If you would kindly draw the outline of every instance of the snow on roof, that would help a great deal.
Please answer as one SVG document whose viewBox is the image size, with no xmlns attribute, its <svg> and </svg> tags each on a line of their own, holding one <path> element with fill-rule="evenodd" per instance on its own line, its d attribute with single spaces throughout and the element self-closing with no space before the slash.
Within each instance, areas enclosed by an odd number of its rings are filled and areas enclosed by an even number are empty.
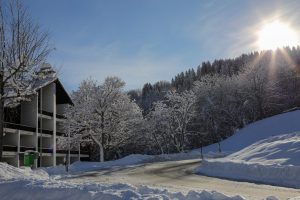
<svg viewBox="0 0 300 200">
<path fill-rule="evenodd" d="M 71 98 L 64 88 L 60 81 L 59 80 L 55 71 L 51 66 L 50 64 L 46 63 L 44 63 L 41 67 L 39 72 L 36 74 L 38 77 L 32 85 L 31 85 L 29 90 L 31 91 L 24 95 L 26 97 L 19 100 L 17 100 L 17 103 L 13 103 L 10 99 L 5 103 L 5 107 L 6 106 L 14 107 L 19 105 L 21 101 L 31 96 L 40 90 L 40 89 L 45 87 L 54 82 L 57 84 L 57 92 L 59 92 L 59 94 L 62 100 L 59 102 L 64 103 L 73 105 Z M 5 96 L 19 96 L 17 95 L 16 95 L 16 91 L 12 89 L 6 89 L 8 90 L 4 93 L 8 94 Z"/>
</svg>

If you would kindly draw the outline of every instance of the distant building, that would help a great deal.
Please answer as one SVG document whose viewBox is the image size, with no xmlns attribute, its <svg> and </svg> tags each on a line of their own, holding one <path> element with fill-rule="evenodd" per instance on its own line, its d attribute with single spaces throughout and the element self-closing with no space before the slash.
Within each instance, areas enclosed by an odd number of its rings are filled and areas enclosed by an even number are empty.
<svg viewBox="0 0 300 200">
<path fill-rule="evenodd" d="M 68 151 L 64 150 L 58 149 L 56 144 L 59 137 L 66 137 L 61 125 L 65 122 L 64 113 L 67 105 L 73 105 L 72 100 L 55 74 L 50 65 L 45 65 L 40 71 L 50 76 L 39 81 L 33 86 L 36 94 L 30 96 L 30 101 L 23 101 L 17 105 L 5 108 L 5 121 L 3 149 L 3 161 L 14 166 L 18 167 L 23 165 L 24 153 L 27 150 L 32 150 L 37 151 L 41 154 L 36 167 L 55 166 L 64 163 L 64 160 Z M 71 151 L 70 158 L 71 163 L 83 158 L 89 158 L 82 150 L 80 155 L 77 151 Z"/>
</svg>

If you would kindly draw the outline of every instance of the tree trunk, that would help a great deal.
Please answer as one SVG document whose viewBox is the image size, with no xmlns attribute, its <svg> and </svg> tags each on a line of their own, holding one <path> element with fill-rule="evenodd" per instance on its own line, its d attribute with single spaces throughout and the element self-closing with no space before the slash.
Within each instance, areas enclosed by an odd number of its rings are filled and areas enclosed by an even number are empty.
<svg viewBox="0 0 300 200">
<path fill-rule="evenodd" d="M 153 133 L 154 140 L 159 148 L 160 148 L 161 154 L 164 154 L 164 151 L 162 145 L 159 144 L 161 143 L 159 143 L 155 133 Z"/>
<path fill-rule="evenodd" d="M 99 160 L 100 162 L 104 162 L 104 152 L 103 145 L 99 145 L 99 149 L 100 155 Z"/>
<path fill-rule="evenodd" d="M 3 97 L 4 93 L 3 77 L 4 76 L 0 75 L 0 163 L 2 161 L 3 149 L 3 144 L 4 128 L 4 101 L 1 97 Z"/>
<path fill-rule="evenodd" d="M 219 140 L 218 142 L 218 148 L 220 154 L 221 152 L 221 145 Z"/>
<path fill-rule="evenodd" d="M 99 147 L 99 160 L 100 162 L 104 162 L 104 149 L 102 143 L 99 141 L 91 134 L 91 136 L 94 141 Z"/>
<path fill-rule="evenodd" d="M 201 151 L 201 158 L 203 161 L 203 147 L 201 143 L 201 149 L 200 147 Z"/>
<path fill-rule="evenodd" d="M 0 162 L 2 161 L 3 149 L 3 144 L 4 128 L 4 104 L 2 100 L 0 100 Z"/>
<path fill-rule="evenodd" d="M 100 161 L 99 159 L 100 162 L 104 162 L 104 150 L 103 145 L 105 133 L 104 132 L 104 113 L 102 110 L 101 115 L 101 141 L 98 141 L 98 143 L 100 150 L 99 148 L 100 152 L 99 151 L 100 155 L 100 159 L 99 157 Z"/>
</svg>

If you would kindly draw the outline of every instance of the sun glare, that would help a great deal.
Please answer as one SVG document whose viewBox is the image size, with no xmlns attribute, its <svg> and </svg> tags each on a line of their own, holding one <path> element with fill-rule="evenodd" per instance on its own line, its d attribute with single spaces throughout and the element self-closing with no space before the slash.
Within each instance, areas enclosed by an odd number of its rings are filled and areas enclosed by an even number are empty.
<svg viewBox="0 0 300 200">
<path fill-rule="evenodd" d="M 278 21 L 274 21 L 263 26 L 258 33 L 258 45 L 260 50 L 264 50 L 280 48 L 286 46 L 294 46 L 298 45 L 299 40 L 295 31 L 292 29 L 286 24 L 282 23 Z"/>
</svg>

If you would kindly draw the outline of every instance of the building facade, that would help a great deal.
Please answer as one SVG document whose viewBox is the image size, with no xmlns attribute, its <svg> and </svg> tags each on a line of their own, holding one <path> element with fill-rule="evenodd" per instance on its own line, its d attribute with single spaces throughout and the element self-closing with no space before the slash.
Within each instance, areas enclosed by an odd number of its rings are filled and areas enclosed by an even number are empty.
<svg viewBox="0 0 300 200">
<path fill-rule="evenodd" d="M 64 113 L 66 106 L 73 104 L 71 99 L 65 90 L 58 78 L 50 78 L 40 82 L 34 87 L 35 95 L 30 96 L 30 101 L 24 101 L 13 107 L 5 108 L 5 121 L 3 149 L 3 161 L 14 166 L 19 167 L 24 165 L 24 152 L 28 150 L 38 151 L 40 155 L 35 167 L 41 167 L 54 166 L 62 164 L 69 158 L 70 163 L 82 159 L 86 159 L 89 157 L 86 152 L 82 151 L 79 149 L 70 151 L 57 148 L 57 142 L 60 137 L 67 137 L 63 128 L 63 123 L 66 123 Z"/>
</svg>

